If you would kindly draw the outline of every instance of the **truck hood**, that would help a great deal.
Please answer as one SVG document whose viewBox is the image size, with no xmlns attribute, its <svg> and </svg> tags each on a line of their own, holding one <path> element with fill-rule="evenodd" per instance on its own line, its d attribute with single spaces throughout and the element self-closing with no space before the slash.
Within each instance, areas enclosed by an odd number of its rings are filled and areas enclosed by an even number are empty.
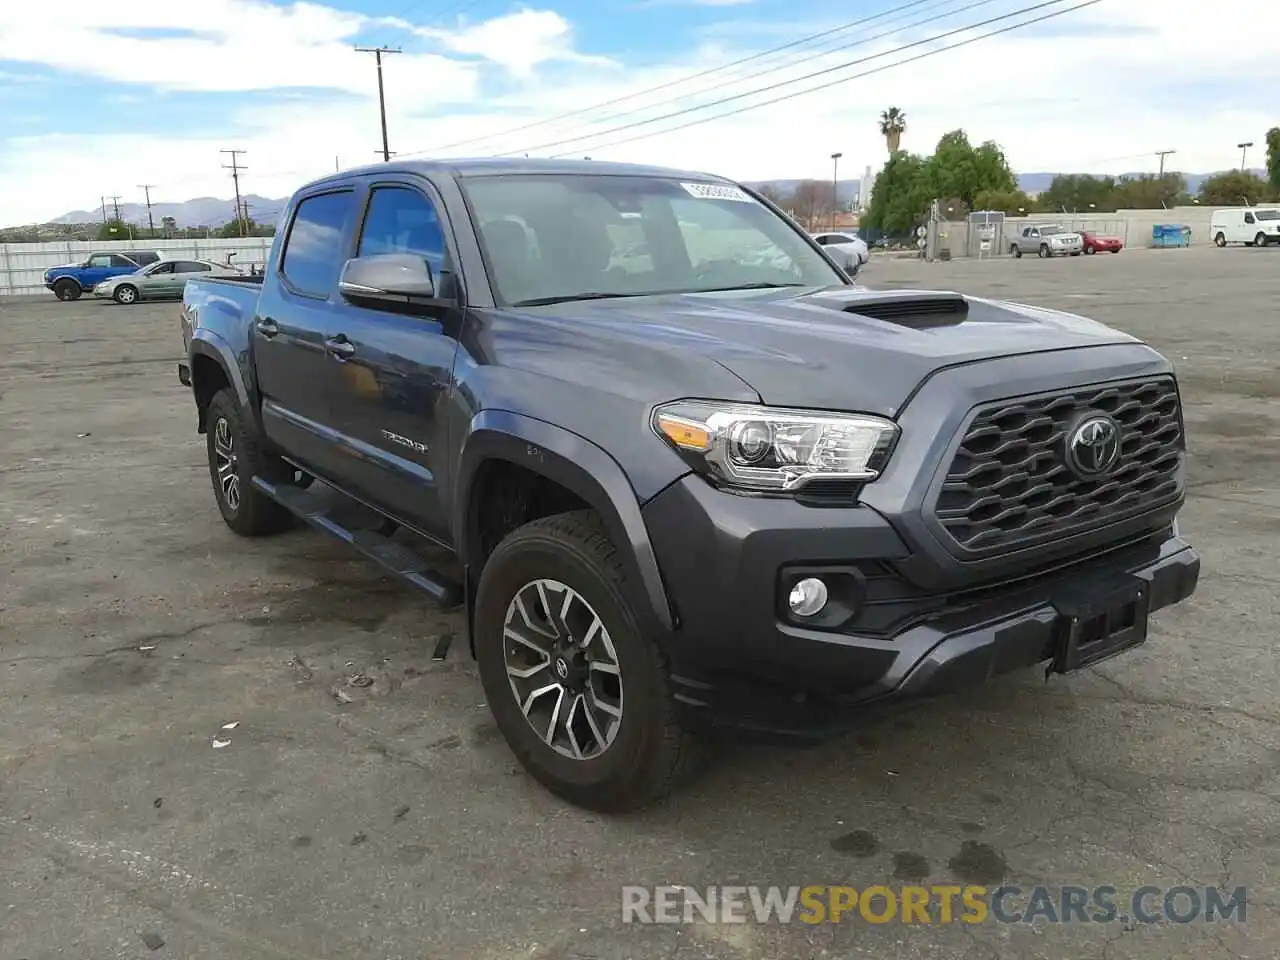
<svg viewBox="0 0 1280 960">
<path fill-rule="evenodd" d="M 737 375 L 768 404 L 896 415 L 918 385 L 941 368 L 1014 355 L 1138 342 L 1135 338 L 1081 317 L 1041 308 L 938 291 L 875 291 L 853 285 L 832 288 L 692 294 L 570 302 L 542 308 L 560 319 L 590 327 L 596 336 L 611 333 L 651 348 L 701 354 Z M 690 384 L 687 396 L 700 396 L 697 384 Z"/>
</svg>

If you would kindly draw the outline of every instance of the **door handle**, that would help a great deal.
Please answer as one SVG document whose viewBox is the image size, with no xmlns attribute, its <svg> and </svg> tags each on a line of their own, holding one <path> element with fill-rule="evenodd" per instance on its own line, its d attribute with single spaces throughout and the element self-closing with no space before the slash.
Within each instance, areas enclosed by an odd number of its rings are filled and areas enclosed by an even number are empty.
<svg viewBox="0 0 1280 960">
<path fill-rule="evenodd" d="M 256 325 L 257 331 L 265 337 L 270 338 L 275 337 L 279 332 L 279 328 L 275 322 L 268 318 L 257 320 Z"/>
<path fill-rule="evenodd" d="M 333 338 L 327 339 L 324 343 L 326 350 L 340 360 L 344 360 L 355 353 L 355 345 L 350 342 L 344 335 L 340 334 Z"/>
</svg>

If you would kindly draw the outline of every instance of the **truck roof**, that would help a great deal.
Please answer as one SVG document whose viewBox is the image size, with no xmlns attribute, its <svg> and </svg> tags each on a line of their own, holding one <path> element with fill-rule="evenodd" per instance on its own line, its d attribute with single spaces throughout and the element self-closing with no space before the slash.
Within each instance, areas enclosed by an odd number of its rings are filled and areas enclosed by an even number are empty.
<svg viewBox="0 0 1280 960">
<path fill-rule="evenodd" d="M 390 161 L 368 165 L 339 172 L 312 182 L 338 181 L 351 176 L 393 172 L 427 173 L 445 173 L 462 178 L 476 176 L 543 174 L 560 175 L 586 174 L 620 176 L 675 177 L 705 181 L 730 182 L 726 178 L 701 172 L 647 165 L 590 160 L 488 157 L 464 159 Z"/>
</svg>

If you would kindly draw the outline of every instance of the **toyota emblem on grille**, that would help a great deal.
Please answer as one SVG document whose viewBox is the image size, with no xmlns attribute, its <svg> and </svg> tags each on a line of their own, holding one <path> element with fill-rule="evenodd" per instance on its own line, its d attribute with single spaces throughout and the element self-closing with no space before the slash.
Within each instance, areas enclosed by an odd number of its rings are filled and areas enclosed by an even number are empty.
<svg viewBox="0 0 1280 960">
<path fill-rule="evenodd" d="M 1095 478 L 1108 472 L 1115 466 L 1120 454 L 1120 430 L 1118 424 L 1109 417 L 1097 415 L 1086 418 L 1079 422 L 1067 437 L 1066 452 L 1068 463 L 1077 474 L 1085 478 Z"/>
</svg>

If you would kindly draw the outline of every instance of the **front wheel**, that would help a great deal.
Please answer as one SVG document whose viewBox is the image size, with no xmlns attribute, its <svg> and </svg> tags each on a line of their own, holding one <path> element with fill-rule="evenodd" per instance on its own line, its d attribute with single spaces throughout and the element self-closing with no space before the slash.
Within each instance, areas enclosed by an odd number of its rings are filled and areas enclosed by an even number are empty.
<svg viewBox="0 0 1280 960">
<path fill-rule="evenodd" d="M 1097 252 L 1093 245 L 1087 245 L 1084 249 L 1084 253 L 1087 255 L 1093 255 Z"/>
<path fill-rule="evenodd" d="M 232 391 L 225 389 L 215 395 L 208 408 L 206 441 L 209 469 L 219 509 L 227 526 L 241 536 L 253 537 L 277 533 L 292 527 L 292 515 L 282 506 L 251 484 L 255 475 L 277 480 L 284 471 L 281 463 L 264 452 L 255 433 L 245 422 L 240 405 Z"/>
<path fill-rule="evenodd" d="M 82 293 L 82 289 L 79 283 L 73 279 L 69 278 L 62 278 L 55 282 L 53 289 L 55 296 L 61 301 L 67 302 L 79 299 Z"/>
<path fill-rule="evenodd" d="M 602 812 L 622 812 L 642 808 L 664 797 L 692 768 L 699 752 L 696 740 L 679 725 L 666 667 L 658 647 L 642 631 L 628 595 L 625 569 L 598 516 L 589 510 L 538 519 L 517 529 L 498 545 L 482 570 L 475 605 L 475 653 L 487 700 L 500 732 L 523 767 L 550 791 L 577 805 Z"/>
<path fill-rule="evenodd" d="M 1039 248 L 1039 258 L 1050 258 L 1052 255 L 1049 246 L 1046 244 L 1042 244 Z"/>
<path fill-rule="evenodd" d="M 1269 237 L 1260 231 L 1255 237 L 1254 242 L 1254 246 L 1264 247 L 1269 244 Z"/>
<path fill-rule="evenodd" d="M 122 305 L 130 305 L 134 303 L 138 300 L 138 290 L 134 286 L 127 284 L 121 284 L 115 290 L 113 296 L 116 302 Z"/>
</svg>

